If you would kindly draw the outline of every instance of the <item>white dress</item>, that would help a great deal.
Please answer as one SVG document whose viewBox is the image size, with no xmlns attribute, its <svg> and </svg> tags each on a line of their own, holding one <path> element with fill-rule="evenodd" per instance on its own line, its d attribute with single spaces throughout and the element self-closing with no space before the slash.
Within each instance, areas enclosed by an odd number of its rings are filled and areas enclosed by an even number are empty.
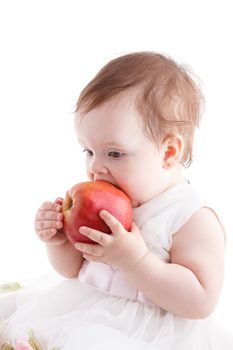
<svg viewBox="0 0 233 350">
<path fill-rule="evenodd" d="M 233 350 L 233 336 L 219 329 L 210 318 L 203 320 L 197 320 L 185 319 L 172 314 L 151 303 L 140 291 L 129 285 L 118 270 L 108 265 L 101 263 L 84 261 L 78 278 L 70 279 L 65 279 L 33 295 L 23 289 L 15 294 L 14 301 L 10 300 L 11 304 L 17 303 L 17 309 L 8 317 L 2 312 L 3 323 L 0 332 L 0 345 L 10 341 L 14 349 L 17 342 L 26 343 L 31 330 L 43 349 L 50 350 L 54 349 L 69 350 L 83 349 L 88 350 L 153 350 Z M 133 210 L 133 217 L 140 230 L 149 250 L 166 262 L 170 261 L 169 251 L 172 244 L 172 237 L 189 219 L 197 210 L 204 206 L 204 202 L 193 187 L 187 182 L 183 182 L 148 202 Z M 16 349 L 23 349 L 19 345 Z M 8 301 L 13 298 L 9 295 Z M 4 305 L 8 305 L 5 299 Z"/>
</svg>

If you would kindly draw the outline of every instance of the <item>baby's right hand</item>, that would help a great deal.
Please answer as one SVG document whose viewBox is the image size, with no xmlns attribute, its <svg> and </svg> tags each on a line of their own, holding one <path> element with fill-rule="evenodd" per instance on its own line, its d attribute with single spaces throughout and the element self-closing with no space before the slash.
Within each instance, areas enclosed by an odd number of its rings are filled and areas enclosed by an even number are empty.
<svg viewBox="0 0 233 350">
<path fill-rule="evenodd" d="M 67 238 L 63 232 L 62 228 L 63 226 L 63 215 L 61 211 L 62 207 L 62 199 L 58 198 L 55 202 L 44 202 L 40 207 L 36 214 L 35 221 L 35 230 L 37 235 L 39 239 L 47 243 L 55 245 L 59 245 L 65 242 Z"/>
</svg>

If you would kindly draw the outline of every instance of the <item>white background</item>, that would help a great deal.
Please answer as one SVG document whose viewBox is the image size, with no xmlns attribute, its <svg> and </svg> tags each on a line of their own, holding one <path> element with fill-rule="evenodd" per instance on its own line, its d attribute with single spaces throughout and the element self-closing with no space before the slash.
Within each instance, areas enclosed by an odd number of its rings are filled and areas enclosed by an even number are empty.
<svg viewBox="0 0 233 350">
<path fill-rule="evenodd" d="M 156 1 L 142 0 L 92 1 L 26 0 L 16 1 L 0 1 L 0 33 L 1 37 L 0 72 L 0 153 L 1 157 L 0 206 L 1 223 L 0 236 L 0 282 L 27 280 L 51 270 L 47 260 L 43 244 L 36 238 L 33 227 L 35 213 L 41 202 L 63 196 L 68 188 L 75 183 L 86 179 L 81 152 L 77 144 L 73 126 L 73 109 L 80 91 L 103 64 L 120 54 L 134 51 L 151 50 L 169 54 L 179 62 L 189 64 L 202 80 L 206 101 L 206 106 L 203 122 L 196 138 L 195 161 L 189 170 L 187 175 L 194 184 L 199 186 L 219 211 L 227 229 L 228 241 L 226 253 L 226 275 L 224 289 L 216 312 L 217 318 L 230 330 L 230 316 L 233 310 L 232 258 L 233 254 L 232 224 L 232 125 L 233 109 L 232 105 L 233 55 L 231 48 L 233 27 L 231 1 Z"/>
</svg>

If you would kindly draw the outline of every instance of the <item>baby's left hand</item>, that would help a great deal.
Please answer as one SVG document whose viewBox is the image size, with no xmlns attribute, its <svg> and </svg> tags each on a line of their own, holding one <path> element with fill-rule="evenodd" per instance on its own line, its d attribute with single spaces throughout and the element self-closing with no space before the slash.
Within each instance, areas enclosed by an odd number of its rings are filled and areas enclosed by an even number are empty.
<svg viewBox="0 0 233 350">
<path fill-rule="evenodd" d="M 112 234 L 107 234 L 91 228 L 82 226 L 80 229 L 81 233 L 96 242 L 97 244 L 82 243 L 80 242 L 74 244 L 75 248 L 82 252 L 85 259 L 89 261 L 96 261 L 106 263 L 120 269 L 131 268 L 147 254 L 148 250 L 137 226 L 133 223 L 130 232 L 126 231 L 122 224 L 113 216 L 109 212 L 102 210 L 99 215 L 111 229 Z"/>
</svg>

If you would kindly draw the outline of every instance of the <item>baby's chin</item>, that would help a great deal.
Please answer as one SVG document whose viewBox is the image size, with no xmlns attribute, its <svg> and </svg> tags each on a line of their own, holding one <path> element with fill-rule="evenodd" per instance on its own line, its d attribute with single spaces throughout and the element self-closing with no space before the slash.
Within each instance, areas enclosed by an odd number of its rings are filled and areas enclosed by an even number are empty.
<svg viewBox="0 0 233 350">
<path fill-rule="evenodd" d="M 133 208 L 139 207 L 140 205 L 139 201 L 132 199 L 131 200 L 131 204 Z"/>
</svg>

